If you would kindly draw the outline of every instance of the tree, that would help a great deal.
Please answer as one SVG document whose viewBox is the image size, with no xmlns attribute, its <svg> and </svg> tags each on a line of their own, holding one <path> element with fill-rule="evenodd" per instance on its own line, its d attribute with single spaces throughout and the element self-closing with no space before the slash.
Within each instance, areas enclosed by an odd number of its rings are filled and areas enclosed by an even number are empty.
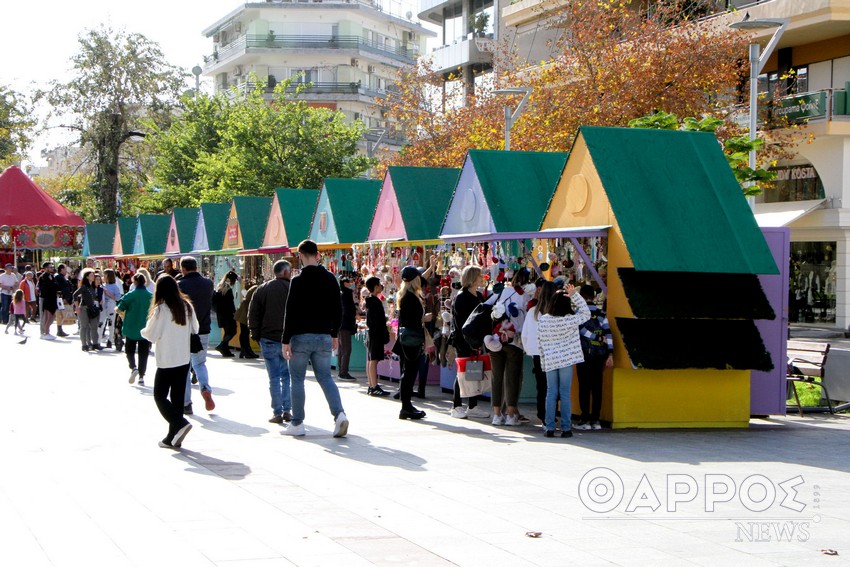
<svg viewBox="0 0 850 567">
<path fill-rule="evenodd" d="M 716 134 L 723 148 L 726 158 L 746 196 L 754 196 L 762 193 L 765 185 L 769 183 L 776 178 L 776 173 L 762 168 L 753 169 L 749 167 L 749 151 L 754 150 L 759 151 L 764 148 L 764 139 L 750 140 L 749 136 L 739 134 L 729 135 L 728 129 L 724 129 L 725 124 L 722 120 L 710 116 L 702 119 L 686 118 L 680 122 L 676 114 L 660 112 L 655 114 L 635 119 L 629 122 L 629 126 L 635 128 L 643 128 L 708 132 Z"/>
<path fill-rule="evenodd" d="M 635 4 L 624 0 L 610 2 L 570 0 L 550 20 L 550 26 L 560 29 L 554 57 L 531 69 L 521 67 L 512 53 L 498 55 L 494 87 L 532 87 L 529 104 L 512 129 L 512 150 L 568 151 L 580 125 L 626 126 L 630 120 L 661 110 L 684 116 L 720 115 L 721 108 L 733 102 L 730 97 L 739 81 L 740 61 L 746 58 L 746 38 L 709 22 L 692 22 L 676 3 L 652 3 L 650 12 L 635 8 Z M 391 162 L 412 165 L 439 165 L 460 167 L 466 148 L 503 147 L 504 117 L 503 104 L 511 102 L 509 98 L 495 97 L 482 88 L 462 106 L 457 100 L 445 101 L 445 79 L 423 67 L 405 71 L 399 95 L 389 101 L 391 117 L 406 125 L 411 144 Z"/>
<path fill-rule="evenodd" d="M 154 182 L 158 189 L 152 200 L 154 208 L 165 209 L 177 206 L 195 206 L 202 201 L 224 202 L 236 195 L 270 195 L 277 187 L 320 188 L 325 177 L 353 177 L 365 171 L 373 161 L 357 152 L 357 146 L 364 129 L 362 123 L 347 124 L 342 113 L 312 106 L 297 98 L 300 90 L 293 93 L 291 80 L 276 84 L 270 103 L 264 97 L 266 90 L 262 86 L 244 95 L 235 91 L 231 102 L 222 94 L 183 99 L 184 109 L 169 127 L 157 130 L 154 137 L 155 157 Z"/>
<path fill-rule="evenodd" d="M 31 142 L 32 128 L 35 124 L 31 118 L 33 112 L 21 95 L 5 86 L 0 85 L 0 171 L 11 165 L 19 165 L 21 160 L 26 154 L 27 149 Z"/>
<path fill-rule="evenodd" d="M 84 31 L 78 38 L 79 52 L 72 57 L 74 77 L 66 83 L 53 80 L 49 92 L 41 93 L 54 108 L 52 116 L 64 119 L 62 126 L 79 131 L 81 146 L 87 149 L 94 171 L 92 185 L 95 203 L 95 217 L 88 220 L 100 222 L 113 222 L 117 215 L 120 198 L 119 171 L 126 186 L 136 186 L 145 180 L 144 172 L 146 161 L 142 145 L 124 143 L 134 137 L 140 137 L 143 120 L 157 123 L 167 120 L 170 110 L 184 84 L 184 73 L 166 62 L 159 45 L 140 34 L 101 28 Z"/>
</svg>

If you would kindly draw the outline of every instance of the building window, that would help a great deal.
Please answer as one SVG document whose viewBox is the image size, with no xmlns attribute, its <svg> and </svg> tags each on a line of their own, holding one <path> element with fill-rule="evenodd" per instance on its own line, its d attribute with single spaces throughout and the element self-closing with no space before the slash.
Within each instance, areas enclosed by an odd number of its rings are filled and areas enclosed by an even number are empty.
<svg viewBox="0 0 850 567">
<path fill-rule="evenodd" d="M 789 322 L 806 323 L 835 323 L 836 291 L 836 242 L 791 242 Z"/>
<path fill-rule="evenodd" d="M 782 166 L 770 169 L 778 175 L 772 187 L 765 190 L 763 200 L 767 203 L 825 199 L 825 192 L 822 181 L 814 167 L 810 164 Z"/>
</svg>

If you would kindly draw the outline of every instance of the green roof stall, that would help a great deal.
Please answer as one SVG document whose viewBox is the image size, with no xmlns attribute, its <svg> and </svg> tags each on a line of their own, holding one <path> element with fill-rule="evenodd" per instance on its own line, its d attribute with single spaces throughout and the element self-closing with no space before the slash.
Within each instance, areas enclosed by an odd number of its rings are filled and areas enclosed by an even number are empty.
<svg viewBox="0 0 850 567">
<path fill-rule="evenodd" d="M 198 221 L 192 246 L 192 252 L 196 253 L 205 252 L 216 252 L 221 250 L 229 213 L 231 206 L 229 203 L 201 203 L 199 207 Z"/>
<path fill-rule="evenodd" d="M 82 255 L 85 257 L 100 257 L 111 256 L 113 249 L 113 245 L 116 233 L 116 224 L 87 223 L 85 227 L 83 242 Z"/>
<path fill-rule="evenodd" d="M 367 240 L 380 193 L 382 184 L 379 180 L 327 178 L 324 182 L 311 226 L 310 238 L 319 245 L 328 249 L 337 248 L 345 248 L 352 244 L 361 243 Z"/>
<path fill-rule="evenodd" d="M 302 241 L 309 238 L 311 221 L 314 215 L 320 192 L 319 190 L 305 189 L 277 188 L 275 191 L 263 240 L 261 250 L 265 251 L 284 250 L 296 247 Z"/>
<path fill-rule="evenodd" d="M 172 210 L 171 218 L 171 222 L 168 233 L 168 239 L 165 251 L 166 255 L 177 255 L 190 252 L 193 248 L 196 227 L 197 227 L 199 215 L 199 208 L 176 208 Z"/>
</svg>

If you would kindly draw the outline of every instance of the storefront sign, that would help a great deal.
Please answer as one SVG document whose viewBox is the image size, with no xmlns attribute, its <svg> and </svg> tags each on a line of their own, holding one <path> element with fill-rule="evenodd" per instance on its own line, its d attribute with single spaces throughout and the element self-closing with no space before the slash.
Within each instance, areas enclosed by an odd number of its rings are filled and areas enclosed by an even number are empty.
<svg viewBox="0 0 850 567">
<path fill-rule="evenodd" d="M 230 218 L 228 221 L 226 233 L 226 240 L 227 248 L 236 248 L 238 245 L 238 219 L 234 218 Z"/>
<path fill-rule="evenodd" d="M 788 97 L 780 99 L 773 112 L 776 117 L 785 119 L 792 121 L 822 117 L 826 116 L 827 106 L 827 98 L 825 92 L 820 92 Z"/>
<path fill-rule="evenodd" d="M 766 190 L 764 194 L 765 202 L 787 202 L 820 199 L 826 198 L 822 182 L 814 166 L 810 164 L 802 164 L 790 166 L 782 166 L 770 169 L 777 174 L 772 184 L 774 186 Z"/>
</svg>

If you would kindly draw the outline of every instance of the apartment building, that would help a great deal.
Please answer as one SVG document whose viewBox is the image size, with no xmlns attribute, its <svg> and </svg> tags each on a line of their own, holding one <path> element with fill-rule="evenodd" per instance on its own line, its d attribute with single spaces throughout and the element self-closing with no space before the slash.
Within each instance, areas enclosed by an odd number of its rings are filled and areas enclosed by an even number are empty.
<svg viewBox="0 0 850 567">
<path fill-rule="evenodd" d="M 216 91 L 230 93 L 256 88 L 256 81 L 270 93 L 278 82 L 292 78 L 298 83 L 313 83 L 301 96 L 311 104 L 343 112 L 350 121 L 361 120 L 372 133 L 370 137 L 375 138 L 379 132 L 385 132 L 382 141 L 398 148 L 403 137 L 386 118 L 383 101 L 394 87 L 398 69 L 413 64 L 424 51 L 427 38 L 436 35 L 413 19 L 413 12 L 402 3 L 377 0 L 268 0 L 242 4 L 202 31 L 212 42 L 210 53 L 204 57 L 203 75 L 213 79 Z"/>
<path fill-rule="evenodd" d="M 498 0 L 421 0 L 419 18 L 423 21 L 439 26 L 438 45 L 427 55 L 432 58 L 433 69 L 442 74 L 448 79 L 456 80 L 462 84 L 467 94 L 474 93 L 476 80 L 493 71 L 494 53 L 497 45 L 499 16 Z"/>
</svg>

